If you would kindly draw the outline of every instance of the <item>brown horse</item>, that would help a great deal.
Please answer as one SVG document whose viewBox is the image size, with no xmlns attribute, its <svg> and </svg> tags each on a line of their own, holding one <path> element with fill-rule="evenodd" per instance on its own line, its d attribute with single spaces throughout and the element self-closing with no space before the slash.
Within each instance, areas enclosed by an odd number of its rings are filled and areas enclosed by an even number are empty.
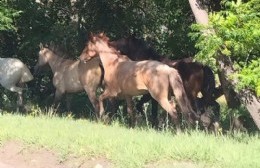
<svg viewBox="0 0 260 168">
<path fill-rule="evenodd" d="M 183 81 L 185 90 L 193 105 L 195 105 L 197 109 L 199 109 L 196 102 L 198 93 L 201 92 L 205 100 L 208 100 L 208 103 L 210 103 L 220 96 L 223 90 L 215 88 L 215 80 L 214 75 L 212 71 L 209 67 L 197 62 L 192 62 L 192 58 L 187 58 L 179 60 L 171 60 L 158 54 L 155 50 L 146 44 L 143 40 L 135 38 L 134 36 L 128 36 L 130 37 L 119 39 L 120 40 L 110 42 L 109 45 L 119 50 L 121 54 L 125 54 L 132 60 L 138 61 L 145 60 L 156 60 L 164 63 L 172 67 L 177 69 Z M 157 120 L 157 106 L 156 102 L 152 99 L 152 109 L 153 125 L 156 126 L 158 121 Z M 144 95 L 137 105 L 137 109 L 142 112 L 142 107 L 143 103 L 151 99 L 150 95 Z"/>
<path fill-rule="evenodd" d="M 148 45 L 142 40 L 138 39 L 134 36 L 130 36 L 127 38 L 123 38 L 116 41 L 109 42 L 109 45 L 119 50 L 121 54 L 127 55 L 130 59 L 135 61 L 150 60 L 157 60 L 177 69 L 181 76 L 184 81 L 185 89 L 189 90 L 189 91 L 195 99 L 200 91 L 201 91 L 204 97 L 210 96 L 208 98 L 213 97 L 217 97 L 213 95 L 215 86 L 215 82 L 214 75 L 210 67 L 209 67 L 197 62 L 191 62 L 194 60 L 191 58 L 186 58 L 179 60 L 171 60 L 158 54 L 153 48 Z"/>
<path fill-rule="evenodd" d="M 135 96 L 150 93 L 151 95 L 166 111 L 170 115 L 178 130 L 179 128 L 178 120 L 174 102 L 168 100 L 169 89 L 172 90 L 179 105 L 184 115 L 188 121 L 192 122 L 196 115 L 192 108 L 183 86 L 182 80 L 177 70 L 157 61 L 132 61 L 123 57 L 113 48 L 108 45 L 108 39 L 103 33 L 95 36 L 91 36 L 90 40 L 87 44 L 80 57 L 80 60 L 86 62 L 95 57 L 100 57 L 104 70 L 105 91 L 99 96 L 100 110 L 100 115 L 104 114 L 103 101 L 104 99 L 114 97 L 122 97 L 126 99 L 127 105 L 127 111 L 131 118 L 131 124 L 133 127 L 134 116 L 132 104 L 132 97 Z"/>
<path fill-rule="evenodd" d="M 101 82 L 102 76 L 102 71 L 100 65 L 100 59 L 98 58 L 94 59 L 89 62 L 85 64 L 80 61 L 81 60 L 76 60 L 66 59 L 60 56 L 55 53 L 55 47 L 44 47 L 40 44 L 40 48 L 38 61 L 35 67 L 35 72 L 37 73 L 41 67 L 47 64 L 49 65 L 53 73 L 53 84 L 56 89 L 55 95 L 54 104 L 57 104 L 65 93 L 72 93 L 81 92 L 85 90 L 93 106 L 96 113 L 98 114 L 99 108 L 96 96 L 96 91 Z"/>
</svg>

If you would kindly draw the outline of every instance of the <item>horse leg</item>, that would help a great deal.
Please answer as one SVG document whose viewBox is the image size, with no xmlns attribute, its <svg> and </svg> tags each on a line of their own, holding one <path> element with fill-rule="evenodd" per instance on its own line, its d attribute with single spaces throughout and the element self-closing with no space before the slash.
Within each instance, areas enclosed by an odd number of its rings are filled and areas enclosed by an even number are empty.
<svg viewBox="0 0 260 168">
<path fill-rule="evenodd" d="M 212 123 L 214 130 L 215 135 L 218 135 L 219 133 L 221 134 L 220 118 L 220 107 L 219 103 L 214 100 L 213 99 L 210 103 L 211 108 L 212 106 L 213 112 L 213 123 Z"/>
<path fill-rule="evenodd" d="M 153 128 L 157 128 L 159 123 L 158 118 L 158 104 L 156 100 L 152 98 L 151 102 L 152 106 L 152 111 L 151 109 L 152 113 L 152 126 Z"/>
<path fill-rule="evenodd" d="M 22 106 L 23 108 L 23 103 L 22 92 L 22 88 L 15 86 L 7 86 L 9 87 L 5 87 L 8 89 L 13 92 L 14 92 L 18 93 L 17 104 L 17 106 L 16 111 L 19 112 L 19 110 Z"/>
<path fill-rule="evenodd" d="M 15 111 L 19 112 L 19 109 L 22 108 L 23 108 L 23 99 L 22 92 L 20 93 L 19 91 L 18 95 L 17 106 L 17 110 Z"/>
<path fill-rule="evenodd" d="M 179 132 L 181 131 L 180 127 L 180 123 L 179 122 L 177 113 L 176 108 L 176 106 L 174 102 L 172 100 L 170 104 L 169 100 L 166 98 L 160 98 L 162 99 L 157 99 L 158 102 L 162 107 L 170 116 L 172 120 L 176 127 L 176 131 Z"/>
<path fill-rule="evenodd" d="M 116 114 L 118 109 L 119 109 L 120 101 L 118 98 L 110 98 L 107 102 L 107 107 L 106 108 L 109 112 L 109 116 L 111 117 Z"/>
<path fill-rule="evenodd" d="M 99 118 L 101 118 L 104 114 L 105 113 L 104 106 L 104 102 L 103 104 L 104 99 L 111 97 L 114 97 L 112 96 L 111 95 L 108 89 L 105 89 L 103 93 L 100 95 L 98 101 L 99 99 Z"/>
<path fill-rule="evenodd" d="M 126 99 L 127 107 L 127 112 L 130 118 L 130 125 L 129 123 L 130 127 L 134 127 L 135 125 L 135 113 L 133 109 L 133 104 L 132 97 L 130 96 L 128 96 L 124 99 Z"/>
<path fill-rule="evenodd" d="M 54 108 L 57 108 L 59 104 L 64 93 L 60 91 L 57 89 L 56 88 L 55 94 L 54 101 L 53 105 L 54 103 Z"/>
<path fill-rule="evenodd" d="M 69 112 L 71 109 L 71 99 L 72 99 L 71 95 L 68 94 L 65 95 L 66 97 L 65 96 L 66 100 L 66 107 Z"/>
<path fill-rule="evenodd" d="M 90 87 L 86 87 L 84 88 L 92 105 L 93 108 L 96 116 L 98 119 L 98 115 L 100 108 L 99 109 L 99 104 L 97 100 L 96 94 L 95 90 L 97 89 L 91 89 Z"/>
</svg>

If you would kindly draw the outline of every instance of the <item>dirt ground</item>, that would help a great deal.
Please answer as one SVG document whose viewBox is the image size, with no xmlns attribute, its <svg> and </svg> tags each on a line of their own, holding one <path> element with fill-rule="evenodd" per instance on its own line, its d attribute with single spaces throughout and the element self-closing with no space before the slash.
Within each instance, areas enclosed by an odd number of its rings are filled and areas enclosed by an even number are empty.
<svg viewBox="0 0 260 168">
<path fill-rule="evenodd" d="M 71 156 L 66 158 L 65 160 L 60 158 L 55 152 L 49 150 L 44 148 L 38 148 L 24 145 L 20 142 L 10 141 L 0 146 L 0 168 L 112 168 L 114 167 L 111 161 L 103 157 L 97 158 L 82 158 L 84 157 L 79 158 Z M 169 161 L 162 161 L 147 163 L 143 168 L 199 168 L 199 166 L 191 162 L 181 162 Z"/>
<path fill-rule="evenodd" d="M 105 158 L 82 158 L 70 157 L 63 161 L 61 161 L 62 159 L 57 156 L 54 152 L 43 148 L 35 148 L 26 146 L 19 142 L 10 141 L 0 146 L 0 168 L 111 168 L 113 167 L 111 162 Z"/>
</svg>

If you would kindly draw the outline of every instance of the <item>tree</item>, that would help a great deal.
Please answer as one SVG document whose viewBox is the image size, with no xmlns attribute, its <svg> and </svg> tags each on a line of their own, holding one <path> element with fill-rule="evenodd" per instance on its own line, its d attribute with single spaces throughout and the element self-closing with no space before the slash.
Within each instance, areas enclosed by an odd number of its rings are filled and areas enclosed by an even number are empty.
<svg viewBox="0 0 260 168">
<path fill-rule="evenodd" d="M 6 1 L 0 1 L 0 45 L 0 56 L 6 55 L 6 44 L 9 44 L 10 42 L 9 38 L 10 34 L 11 34 L 17 30 L 14 23 L 14 19 L 18 17 L 20 13 L 19 11 L 15 10 L 9 6 L 8 5 Z"/>
<path fill-rule="evenodd" d="M 198 54 L 198 57 L 206 59 L 209 61 L 215 60 L 220 71 L 220 78 L 227 100 L 230 100 L 230 90 L 236 89 L 232 96 L 236 95 L 239 100 L 248 110 L 259 129 L 260 129 L 260 104 L 259 97 L 260 80 L 260 76 L 258 72 L 260 67 L 259 51 L 260 51 L 259 45 L 260 41 L 260 25 L 259 12 L 260 6 L 259 1 L 255 0 L 248 1 L 247 3 L 243 3 L 240 1 L 235 2 L 237 3 L 227 1 L 225 4 L 227 9 L 210 15 L 210 22 L 204 19 L 198 19 L 200 18 L 208 18 L 208 13 L 202 2 L 203 1 L 189 0 L 191 7 L 196 18 L 197 23 L 202 24 L 207 26 L 199 29 L 199 30 L 203 30 L 197 42 L 197 46 L 200 50 Z M 230 105 L 234 105 L 238 103 L 236 102 Z M 198 12 L 203 11 L 205 12 Z"/>
<path fill-rule="evenodd" d="M 19 16 L 19 14 L 20 12 L 13 9 L 9 7 L 7 3 L 5 2 L 7 1 L 1 1 L 0 4 L 0 31 L 7 31 L 7 30 L 11 31 L 16 29 L 14 25 L 12 24 L 14 23 L 13 20 L 15 17 Z"/>
</svg>

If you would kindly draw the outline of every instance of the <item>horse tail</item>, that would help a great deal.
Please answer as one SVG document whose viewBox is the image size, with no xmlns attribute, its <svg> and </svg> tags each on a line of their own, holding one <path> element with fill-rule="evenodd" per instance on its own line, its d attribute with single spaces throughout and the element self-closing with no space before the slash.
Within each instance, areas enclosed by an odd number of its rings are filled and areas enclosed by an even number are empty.
<svg viewBox="0 0 260 168">
<path fill-rule="evenodd" d="M 197 115 L 193 109 L 190 101 L 184 87 L 183 82 L 177 70 L 171 68 L 171 72 L 169 74 L 169 80 L 170 86 L 175 96 L 177 102 L 185 116 L 189 116 L 190 113 L 191 115 L 191 116 L 193 120 L 197 120 L 198 118 L 198 116 Z"/>
<path fill-rule="evenodd" d="M 24 65 L 22 69 L 22 73 L 21 78 L 19 83 L 25 83 L 31 81 L 33 78 L 33 76 L 30 71 L 26 65 Z"/>
<path fill-rule="evenodd" d="M 214 99 L 215 101 L 214 97 L 215 87 L 216 81 L 215 83 L 215 78 L 214 74 L 212 70 L 209 66 L 203 66 L 203 73 L 204 73 L 203 77 L 203 81 L 202 88 L 201 92 L 203 96 L 206 100 L 209 100 Z"/>
</svg>

